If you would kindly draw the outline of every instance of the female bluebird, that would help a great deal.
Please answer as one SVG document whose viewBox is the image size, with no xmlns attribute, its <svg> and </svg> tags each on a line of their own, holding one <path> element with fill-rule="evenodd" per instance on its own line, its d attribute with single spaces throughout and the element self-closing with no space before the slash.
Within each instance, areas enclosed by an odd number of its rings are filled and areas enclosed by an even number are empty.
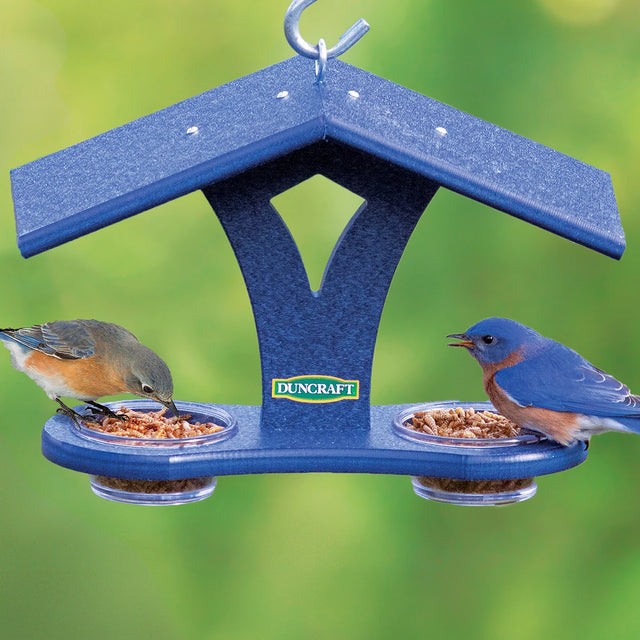
<svg viewBox="0 0 640 640">
<path fill-rule="evenodd" d="M 156 400 L 166 406 L 177 416 L 178 412 L 172 399 L 173 385 L 171 374 L 165 362 L 151 350 L 140 343 L 132 333 L 119 325 L 93 320 L 58 321 L 17 329 L 0 329 L 0 339 L 11 354 L 11 361 L 14 368 L 27 374 L 61 407 L 60 411 L 76 420 L 80 415 L 62 402 L 60 396 L 82 400 L 111 417 L 116 415 L 106 407 L 94 401 L 101 396 L 128 393 Z"/>
<path fill-rule="evenodd" d="M 591 364 L 576 352 L 557 342 L 542 336 L 529 327 L 505 318 L 488 318 L 473 326 L 464 333 L 446 336 L 462 340 L 449 346 L 466 347 L 483 369 L 483 380 L 485 391 L 498 411 L 520 426 L 539 431 L 565 446 L 576 440 L 587 440 L 593 435 L 609 431 L 633 432 L 640 433 L 640 396 L 632 395 L 626 386 Z"/>
</svg>

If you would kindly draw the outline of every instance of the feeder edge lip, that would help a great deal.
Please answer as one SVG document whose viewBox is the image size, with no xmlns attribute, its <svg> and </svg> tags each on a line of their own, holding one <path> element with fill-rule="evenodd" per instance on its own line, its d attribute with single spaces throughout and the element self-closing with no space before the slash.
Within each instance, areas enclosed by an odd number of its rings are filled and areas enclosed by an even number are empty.
<svg viewBox="0 0 640 640">
<path fill-rule="evenodd" d="M 446 409 L 459 408 L 468 409 L 472 408 L 477 411 L 488 411 L 501 415 L 490 402 L 462 402 L 455 400 L 450 401 L 432 402 L 412 406 L 396 414 L 393 421 L 393 429 L 396 434 L 406 439 L 416 442 L 433 445 L 438 447 L 471 448 L 497 448 L 536 444 L 548 439 L 544 436 L 527 430 L 520 435 L 509 438 L 458 438 L 432 435 L 420 432 L 405 426 L 406 421 L 418 412 L 440 409 Z"/>
<path fill-rule="evenodd" d="M 82 425 L 75 425 L 79 436 L 91 442 L 97 442 L 126 447 L 136 446 L 155 447 L 164 447 L 168 448 L 206 445 L 222 441 L 234 435 L 237 429 L 237 418 L 226 411 L 214 405 L 200 405 L 196 406 L 192 403 L 176 402 L 182 406 L 185 413 L 197 414 L 197 421 L 207 420 L 222 427 L 222 430 L 207 434 L 184 438 L 140 438 L 125 436 L 119 436 L 95 430 Z M 104 404 L 115 412 L 122 407 L 141 412 L 157 410 L 163 406 L 153 401 L 141 400 L 127 400 L 106 403 Z"/>
</svg>

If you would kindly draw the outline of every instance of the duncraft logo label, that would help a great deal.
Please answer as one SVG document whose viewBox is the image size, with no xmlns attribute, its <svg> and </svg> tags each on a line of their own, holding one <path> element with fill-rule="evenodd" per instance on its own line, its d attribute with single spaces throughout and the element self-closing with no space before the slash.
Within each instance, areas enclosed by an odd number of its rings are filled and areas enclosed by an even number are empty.
<svg viewBox="0 0 640 640">
<path fill-rule="evenodd" d="M 357 400 L 359 396 L 359 380 L 344 380 L 336 377 L 317 375 L 308 375 L 282 379 L 272 379 L 272 398 L 284 398 L 298 402 L 315 403 L 326 403 L 344 400 Z"/>
</svg>

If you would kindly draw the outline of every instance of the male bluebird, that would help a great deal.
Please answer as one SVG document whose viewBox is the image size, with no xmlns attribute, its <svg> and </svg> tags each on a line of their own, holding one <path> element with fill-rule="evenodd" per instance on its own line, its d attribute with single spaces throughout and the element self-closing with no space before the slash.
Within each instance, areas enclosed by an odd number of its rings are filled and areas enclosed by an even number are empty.
<svg viewBox="0 0 640 640">
<path fill-rule="evenodd" d="M 575 440 L 587 440 L 593 435 L 609 431 L 640 432 L 640 396 L 632 395 L 626 386 L 591 364 L 576 352 L 558 342 L 542 336 L 529 327 L 505 318 L 488 318 L 474 325 L 464 333 L 446 336 L 462 340 L 449 346 L 466 347 L 483 369 L 484 388 L 492 403 L 500 413 L 520 426 L 541 432 L 566 446 Z"/>
<path fill-rule="evenodd" d="M 82 400 L 109 416 L 116 416 L 110 409 L 94 401 L 102 396 L 129 393 L 156 400 L 166 406 L 177 416 L 178 412 L 172 399 L 173 385 L 171 374 L 165 362 L 151 350 L 140 343 L 132 333 L 119 325 L 93 320 L 54 321 L 19 329 L 0 329 L 0 339 L 11 354 L 11 361 L 14 368 L 27 374 L 61 407 L 60 411 L 76 420 L 81 416 L 61 401 L 61 396 Z"/>
</svg>

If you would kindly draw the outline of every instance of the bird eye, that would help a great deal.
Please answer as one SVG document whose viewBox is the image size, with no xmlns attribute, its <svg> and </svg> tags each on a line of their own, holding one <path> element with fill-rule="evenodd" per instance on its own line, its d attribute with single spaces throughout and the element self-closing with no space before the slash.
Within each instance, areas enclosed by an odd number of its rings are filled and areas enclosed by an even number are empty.
<svg viewBox="0 0 640 640">
<path fill-rule="evenodd" d="M 143 384 L 141 388 L 143 393 L 148 394 L 150 394 L 154 393 L 154 389 L 150 386 L 146 384 Z"/>
<path fill-rule="evenodd" d="M 484 344 L 492 344 L 494 341 L 494 337 L 490 335 L 485 335 L 481 338 Z"/>
</svg>

